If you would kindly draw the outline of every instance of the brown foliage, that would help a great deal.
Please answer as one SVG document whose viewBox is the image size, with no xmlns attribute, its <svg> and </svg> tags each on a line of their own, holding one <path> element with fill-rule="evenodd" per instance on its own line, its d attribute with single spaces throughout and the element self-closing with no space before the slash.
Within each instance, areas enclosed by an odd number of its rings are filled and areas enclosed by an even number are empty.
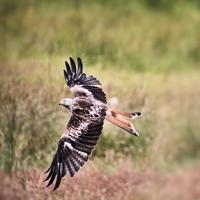
<svg viewBox="0 0 200 200">
<path fill-rule="evenodd" d="M 114 173 L 110 175 L 100 172 L 91 161 L 88 167 L 83 170 L 73 178 L 65 177 L 59 189 L 55 192 L 51 192 L 51 189 L 42 189 L 41 179 L 42 172 L 37 170 L 27 171 L 17 171 L 12 177 L 6 176 L 1 170 L 0 173 L 2 179 L 0 183 L 1 190 L 0 195 L 0 199 L 66 199 L 76 200 L 83 199 L 81 200 L 104 199 L 146 199 L 150 200 L 159 199 L 168 199 L 172 200 L 181 199 L 185 200 L 194 199 L 200 199 L 200 174 L 198 168 L 196 167 L 189 170 L 183 171 L 178 170 L 172 173 L 165 173 L 157 172 L 154 170 L 145 170 L 145 169 L 138 171 L 132 169 L 129 161 L 123 161 L 118 163 L 119 167 Z"/>
</svg>

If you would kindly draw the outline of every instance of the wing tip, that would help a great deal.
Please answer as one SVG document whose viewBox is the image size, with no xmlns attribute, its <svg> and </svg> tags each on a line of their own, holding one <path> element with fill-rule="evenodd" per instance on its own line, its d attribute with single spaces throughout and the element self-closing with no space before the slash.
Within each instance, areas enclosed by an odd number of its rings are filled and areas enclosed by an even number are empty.
<svg viewBox="0 0 200 200">
<path fill-rule="evenodd" d="M 70 62 L 65 61 L 66 69 L 65 73 L 64 71 L 65 79 L 66 81 L 68 86 L 71 87 L 77 84 L 80 85 L 85 85 L 89 86 L 94 85 L 101 85 L 100 81 L 95 78 L 96 77 L 90 76 L 86 76 L 85 72 L 84 74 L 83 71 L 83 63 L 81 58 L 79 57 L 77 57 L 77 64 L 75 61 L 72 57 L 69 57 Z"/>
<path fill-rule="evenodd" d="M 68 86 L 70 87 L 74 85 L 75 83 L 76 85 L 76 83 L 83 73 L 82 70 L 83 72 L 83 66 L 82 61 L 80 57 L 77 57 L 77 65 L 75 61 L 72 57 L 69 57 L 69 62 L 67 61 L 65 61 L 66 70 L 64 70 L 64 74 L 65 80 Z M 78 69 L 77 67 L 78 64 Z"/>
</svg>

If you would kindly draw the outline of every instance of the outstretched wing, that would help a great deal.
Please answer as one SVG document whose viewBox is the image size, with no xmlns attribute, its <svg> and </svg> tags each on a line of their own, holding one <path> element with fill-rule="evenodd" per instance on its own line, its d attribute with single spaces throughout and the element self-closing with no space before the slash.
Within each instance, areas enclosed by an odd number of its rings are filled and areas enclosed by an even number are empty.
<svg viewBox="0 0 200 200">
<path fill-rule="evenodd" d="M 83 67 L 82 60 L 79 58 L 77 58 L 77 60 L 78 68 L 77 68 L 74 60 L 70 57 L 70 64 L 67 62 L 65 62 L 66 68 L 66 70 L 64 70 L 64 76 L 66 84 L 69 86 L 75 97 L 82 96 L 92 98 L 96 100 L 100 101 L 104 103 L 107 103 L 105 94 L 100 86 L 102 84 L 96 78 L 90 75 L 91 76 L 86 76 L 85 72 L 84 74 L 83 71 Z"/>
<path fill-rule="evenodd" d="M 54 191 L 59 187 L 62 178 L 66 173 L 73 177 L 76 172 L 83 166 L 85 162 L 87 162 L 88 158 L 95 146 L 100 135 L 102 131 L 103 123 L 107 112 L 103 109 L 97 113 L 100 115 L 94 120 L 89 120 L 83 116 L 72 114 L 71 118 L 65 131 L 58 144 L 57 150 L 49 169 L 45 172 L 49 174 L 44 181 L 48 181 L 47 187 L 51 185 L 55 179 Z"/>
</svg>

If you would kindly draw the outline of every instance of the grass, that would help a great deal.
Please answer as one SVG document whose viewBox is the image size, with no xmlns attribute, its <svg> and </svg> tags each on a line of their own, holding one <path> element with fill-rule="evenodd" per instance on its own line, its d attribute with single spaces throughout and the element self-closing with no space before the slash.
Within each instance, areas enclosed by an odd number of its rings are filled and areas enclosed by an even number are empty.
<svg viewBox="0 0 200 200">
<path fill-rule="evenodd" d="M 198 27 L 199 21 L 199 10 L 191 3 L 192 8 L 188 11 L 188 4 L 178 4 L 177 8 L 172 12 L 162 12 L 149 10 L 139 4 L 128 4 L 117 6 L 113 10 L 101 3 L 80 4 L 79 6 L 68 4 L 56 4 L 50 1 L 47 11 L 45 2 L 39 6 L 27 5 L 23 10 L 23 16 L 20 8 L 8 16 L 4 21 L 5 26 L 2 30 L 1 42 L 3 46 L 0 52 L 3 59 L 33 59 L 42 60 L 45 58 L 50 59 L 58 57 L 63 57 L 67 55 L 80 56 L 84 57 L 92 65 L 98 63 L 102 66 L 109 68 L 111 66 L 119 68 L 123 66 L 138 71 L 166 71 L 199 69 L 199 31 Z"/>
<path fill-rule="evenodd" d="M 125 154 L 131 155 L 132 159 L 139 163 L 146 162 L 153 167 L 168 168 L 173 168 L 175 164 L 181 165 L 188 161 L 188 155 L 192 162 L 195 162 L 199 155 L 198 146 L 200 142 L 198 138 L 198 131 L 199 127 L 195 120 L 199 117 L 199 113 L 195 109 L 199 107 L 199 92 L 198 88 L 193 90 L 194 85 L 199 85 L 199 74 L 194 72 L 178 74 L 174 73 L 165 75 L 161 74 L 148 74 L 132 72 L 131 76 L 125 70 L 115 71 L 108 69 L 103 70 L 99 67 L 95 68 L 86 68 L 86 71 L 91 74 L 99 74 L 99 77 L 103 83 L 103 87 L 108 94 L 108 99 L 115 98 L 118 100 L 117 110 L 136 111 L 140 110 L 143 114 L 143 118 L 136 121 L 136 128 L 142 133 L 139 138 L 132 137 L 108 123 L 105 123 L 104 135 L 97 146 L 94 155 L 100 157 L 105 157 L 107 151 L 114 150 L 116 158 L 121 158 Z M 4 143 L 11 144 L 10 139 L 6 140 L 5 136 L 14 135 L 14 142 L 25 144 L 24 150 L 19 148 L 11 151 L 12 156 L 14 150 L 18 156 L 16 158 L 19 168 L 31 166 L 45 166 L 51 157 L 44 157 L 47 152 L 53 155 L 58 140 L 66 122 L 66 111 L 59 110 L 57 103 L 62 97 L 70 95 L 69 91 L 65 87 L 62 75 L 62 69 L 58 69 L 51 66 L 39 64 L 43 67 L 33 68 L 35 62 L 26 61 L 9 65 L 1 71 L 3 84 L 5 80 L 4 77 L 8 80 L 12 79 L 16 74 L 16 80 L 1 88 L 1 112 L 4 119 L 1 124 L 2 130 L 2 149 Z M 113 83 L 110 80 L 109 73 L 114 79 L 119 80 Z M 35 145 L 36 143 L 41 147 L 39 152 Z M 163 153 L 156 157 L 158 150 Z M 3 166 L 7 167 L 6 163 L 2 162 Z M 126 86 L 122 83 L 126 79 Z M 6 158 L 11 157 L 6 154 Z"/>
<path fill-rule="evenodd" d="M 57 130 L 56 121 L 60 119 L 58 114 L 54 115 L 55 108 L 49 100 L 52 94 L 46 93 L 45 89 L 41 89 L 34 87 L 27 87 L 24 85 L 19 84 L 15 82 L 13 82 L 8 85 L 1 86 L 1 93 L 0 98 L 1 104 L 0 108 L 1 118 L 0 122 L 1 130 L 1 150 L 2 154 L 1 159 L 1 164 L 8 173 L 12 173 L 13 170 L 21 168 L 21 167 L 26 168 L 29 166 L 34 166 L 36 162 L 38 166 L 43 165 L 46 159 L 46 155 L 51 148 L 49 144 L 53 143 L 52 135 L 54 135 Z M 42 149 L 38 152 L 38 148 Z M 52 124 L 53 121 L 56 124 Z"/>
<path fill-rule="evenodd" d="M 1 189 L 1 199 L 11 199 L 15 198 L 22 199 L 32 198 L 37 199 L 70 199 L 74 200 L 83 199 L 114 199 L 129 199 L 127 200 L 136 199 L 148 199 L 152 200 L 159 199 L 167 199 L 176 200 L 177 198 L 185 200 L 192 199 L 199 199 L 199 189 L 200 177 L 198 167 L 190 169 L 184 170 L 177 169 L 174 173 L 165 174 L 161 172 L 149 170 L 143 170 L 137 171 L 132 168 L 129 160 L 123 161 L 117 163 L 114 161 L 117 166 L 116 172 L 109 175 L 96 168 L 96 165 L 89 163 L 87 167 L 75 177 L 73 178 L 66 177 L 62 183 L 59 191 L 54 192 L 50 192 L 50 190 L 41 189 L 41 174 L 38 170 L 24 171 L 17 171 L 13 177 L 7 177 L 1 170 L 0 172 L 2 179 L 0 183 Z M 125 163 L 126 168 L 123 167 Z"/>
</svg>

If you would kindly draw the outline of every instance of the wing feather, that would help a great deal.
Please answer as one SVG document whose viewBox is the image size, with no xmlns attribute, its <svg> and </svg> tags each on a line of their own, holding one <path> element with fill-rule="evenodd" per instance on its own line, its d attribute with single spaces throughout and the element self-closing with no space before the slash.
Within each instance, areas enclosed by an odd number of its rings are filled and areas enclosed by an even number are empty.
<svg viewBox="0 0 200 200">
<path fill-rule="evenodd" d="M 77 77 L 80 78 L 80 76 L 83 72 L 83 66 L 82 61 L 79 57 L 78 59 L 77 57 L 78 69 Z"/>
<path fill-rule="evenodd" d="M 71 90 L 75 97 L 82 96 L 87 96 L 96 100 L 100 101 L 104 103 L 107 103 L 105 94 L 101 87 L 99 87 L 101 84 L 99 80 L 98 80 L 93 76 L 92 75 L 88 76 L 87 77 L 85 73 L 83 73 L 83 67 L 82 60 L 79 58 L 77 58 L 77 61 L 78 67 L 76 70 L 76 64 L 74 60 L 70 57 L 70 64 L 67 62 L 65 62 L 66 68 L 66 70 L 64 70 L 64 76 L 66 84 L 70 87 Z M 71 68 L 70 66 L 71 64 Z"/>
<path fill-rule="evenodd" d="M 67 61 L 66 63 L 65 61 L 66 71 L 64 70 L 65 71 L 67 76 L 65 78 L 69 81 L 71 78 L 72 74 L 70 66 Z"/>
<path fill-rule="evenodd" d="M 75 79 L 77 75 L 76 74 L 76 65 L 73 59 L 70 57 L 70 61 L 71 67 L 72 71 L 71 69 L 72 73 L 72 80 L 74 80 Z"/>
<path fill-rule="evenodd" d="M 64 134 L 58 143 L 58 147 L 50 167 L 47 171 L 47 178 L 43 181 L 48 181 L 47 187 L 55 182 L 53 190 L 56 190 L 59 186 L 61 182 L 63 176 L 67 173 L 72 177 L 74 176 L 85 163 L 88 160 L 89 156 L 97 143 L 99 136 L 102 132 L 103 122 L 105 118 L 105 113 L 101 116 L 101 120 L 92 121 L 82 117 L 78 116 L 72 115 Z"/>
<path fill-rule="evenodd" d="M 62 177 L 61 175 L 62 171 L 62 166 L 60 163 L 59 168 L 57 173 L 57 177 L 55 185 L 53 190 L 55 190 L 59 187 Z"/>
</svg>

